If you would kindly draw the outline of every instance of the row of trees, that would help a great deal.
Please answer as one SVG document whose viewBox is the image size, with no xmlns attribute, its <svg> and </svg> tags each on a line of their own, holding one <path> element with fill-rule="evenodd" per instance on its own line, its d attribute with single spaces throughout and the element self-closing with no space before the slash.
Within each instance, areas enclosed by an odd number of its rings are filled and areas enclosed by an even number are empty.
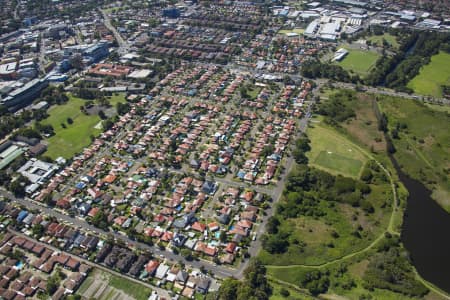
<svg viewBox="0 0 450 300">
<path fill-rule="evenodd" d="M 301 75 L 305 77 L 313 79 L 318 78 L 326 78 L 342 82 L 346 82 L 357 83 L 361 81 L 360 77 L 357 75 L 350 75 L 348 71 L 345 70 L 340 66 L 333 64 L 323 63 L 318 59 L 312 59 L 305 62 L 302 66 L 301 71 Z"/>
<path fill-rule="evenodd" d="M 365 80 L 366 84 L 374 86 L 380 85 L 384 85 L 388 87 L 407 92 L 413 92 L 406 87 L 407 83 L 419 73 L 421 67 L 429 63 L 431 56 L 438 53 L 440 50 L 449 52 L 450 34 L 446 33 L 432 32 L 413 32 L 405 31 L 401 38 L 399 35 L 399 48 L 395 55 L 390 56 L 385 53 L 378 60 L 374 68 Z"/>
<path fill-rule="evenodd" d="M 266 269 L 258 259 L 252 259 L 244 272 L 244 279 L 240 281 L 234 278 L 228 278 L 223 281 L 218 293 L 218 300 L 267 300 L 272 293 L 272 290 L 266 278 Z"/>
<path fill-rule="evenodd" d="M 356 116 L 354 109 L 354 101 L 357 97 L 355 92 L 350 90 L 341 90 L 331 95 L 330 96 L 328 101 L 320 103 L 318 107 L 318 113 L 325 116 L 327 122 L 336 125 L 348 119 Z"/>
<path fill-rule="evenodd" d="M 387 234 L 385 240 L 379 245 L 377 253 L 372 257 L 368 266 L 363 276 L 365 289 L 372 291 L 376 288 L 386 289 L 401 293 L 409 296 L 421 298 L 428 293 L 428 289 L 421 283 L 415 279 L 415 276 L 411 262 L 407 253 L 400 245 L 399 237 Z"/>
</svg>

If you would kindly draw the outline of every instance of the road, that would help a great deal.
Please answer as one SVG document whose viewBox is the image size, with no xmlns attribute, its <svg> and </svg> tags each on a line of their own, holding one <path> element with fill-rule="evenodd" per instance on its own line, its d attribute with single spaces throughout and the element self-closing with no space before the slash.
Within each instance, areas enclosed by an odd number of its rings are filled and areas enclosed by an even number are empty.
<svg viewBox="0 0 450 300">
<path fill-rule="evenodd" d="M 46 61 L 45 51 L 46 53 L 45 39 L 43 34 L 41 34 L 40 43 L 39 61 L 39 65 L 40 71 L 44 74 L 46 73 L 45 68 L 47 60 Z"/>
<path fill-rule="evenodd" d="M 116 29 L 111 23 L 111 21 L 106 11 L 102 9 L 100 9 L 101 14 L 102 13 L 104 20 L 104 24 L 113 34 L 119 46 L 118 53 L 122 55 L 128 53 L 129 51 L 129 46 L 128 44 L 122 37 Z"/>
<path fill-rule="evenodd" d="M 382 88 L 366 86 L 359 86 L 355 84 L 349 83 L 337 82 L 333 82 L 333 86 L 340 88 L 351 89 L 355 90 L 359 88 L 368 93 L 380 94 L 384 95 L 404 98 L 409 99 L 441 103 L 446 105 L 450 105 L 450 99 L 428 97 L 420 95 L 410 94 L 401 92 L 397 92 L 393 90 L 386 88 Z M 320 84 L 323 84 L 329 80 L 320 79 L 315 81 Z"/>
<path fill-rule="evenodd" d="M 332 82 L 333 86 L 340 88 L 351 89 L 355 90 L 358 88 L 366 92 L 370 93 L 379 94 L 403 98 L 417 100 L 426 101 L 436 103 L 441 103 L 445 105 L 450 105 L 450 99 L 440 98 L 435 98 L 421 95 L 411 94 L 401 92 L 397 92 L 391 89 L 386 88 L 382 87 L 374 87 L 362 85 L 358 85 L 350 83 L 338 82 Z M 236 72 L 245 72 L 249 74 L 255 75 L 260 74 L 266 74 L 283 77 L 287 75 L 296 81 L 305 79 L 299 75 L 279 73 L 267 72 L 260 70 L 252 69 L 244 66 L 240 66 L 230 63 L 224 67 L 231 71 Z M 314 82 L 316 82 L 319 86 L 327 83 L 331 80 L 325 79 L 315 79 Z"/>
<path fill-rule="evenodd" d="M 20 236 L 29 240 L 31 240 L 35 243 L 43 246 L 56 252 L 63 253 L 85 264 L 102 270 L 103 271 L 110 273 L 116 276 L 136 283 L 141 284 L 157 292 L 160 297 L 167 297 L 167 299 L 170 299 L 170 295 L 169 295 L 167 290 L 162 289 L 150 284 L 136 279 L 130 276 L 125 275 L 108 268 L 102 265 L 89 261 L 82 257 L 74 255 L 70 253 L 61 250 L 49 244 L 43 243 L 32 238 L 20 232 L 8 228 L 8 231 L 15 235 Z"/>
<path fill-rule="evenodd" d="M 248 252 L 252 257 L 256 256 L 261 248 L 261 241 L 260 236 L 265 232 L 265 228 L 268 220 L 274 214 L 275 210 L 275 205 L 281 198 L 284 187 L 287 177 L 294 167 L 295 163 L 293 156 L 288 156 L 285 165 L 285 170 L 280 179 L 277 183 L 276 186 L 272 192 L 273 200 L 273 204 L 267 209 L 262 221 L 257 230 L 256 235 L 258 238 L 249 246 Z M 298 129 L 297 138 L 306 131 L 311 114 L 313 102 L 309 103 L 309 104 L 306 112 L 300 120 Z M 241 264 L 236 272 L 235 277 L 239 279 L 243 277 L 245 270 L 249 261 L 247 260 Z"/>
<path fill-rule="evenodd" d="M 21 1 L 17 1 L 17 4 L 15 8 L 14 9 L 14 16 L 13 16 L 15 20 L 19 20 L 19 12 Z"/>
<path fill-rule="evenodd" d="M 155 246 L 150 246 L 132 239 L 119 233 L 110 231 L 108 232 L 98 228 L 88 223 L 84 220 L 76 217 L 72 217 L 63 213 L 56 209 L 39 204 L 27 199 L 16 198 L 10 193 L 0 189 L 0 195 L 1 195 L 31 210 L 37 210 L 42 212 L 43 214 L 55 217 L 61 222 L 67 223 L 71 226 L 81 228 L 81 230 L 104 239 L 108 238 L 108 236 L 113 236 L 115 240 L 122 241 L 129 246 L 149 251 L 155 256 L 163 257 L 170 261 L 176 262 L 181 261 L 186 265 L 199 269 L 203 267 L 207 270 L 212 272 L 219 277 L 229 277 L 234 276 L 235 270 L 221 266 L 217 266 L 212 263 L 203 260 L 195 261 L 188 261 L 183 257 L 166 250 L 162 250 Z"/>
</svg>

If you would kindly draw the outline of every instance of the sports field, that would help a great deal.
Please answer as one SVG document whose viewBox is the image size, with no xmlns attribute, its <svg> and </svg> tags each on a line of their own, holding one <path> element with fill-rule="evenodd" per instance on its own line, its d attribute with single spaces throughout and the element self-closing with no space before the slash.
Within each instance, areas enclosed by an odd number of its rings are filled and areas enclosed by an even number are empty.
<svg viewBox="0 0 450 300">
<path fill-rule="evenodd" d="M 49 117 L 41 123 L 53 125 L 55 135 L 47 139 L 48 145 L 48 150 L 43 154 L 54 159 L 60 156 L 68 158 L 79 152 L 91 142 L 90 135 L 98 135 L 102 130 L 94 128 L 100 121 L 99 115 L 86 115 L 80 111 L 80 106 L 81 106 L 86 104 L 86 100 L 80 99 L 69 95 L 69 101 L 62 105 L 55 105 L 48 110 Z M 73 119 L 73 124 L 68 124 L 67 118 Z M 64 124 L 65 128 L 61 125 Z"/>
<path fill-rule="evenodd" d="M 325 170 L 333 174 L 339 174 L 350 177 L 358 178 L 363 167 L 367 159 L 358 149 L 354 144 L 334 130 L 327 127 L 319 123 L 314 123 L 313 127 L 308 128 L 308 135 L 311 140 L 311 146 L 312 150 L 308 153 L 308 157 L 311 164 L 317 167 Z"/>
<path fill-rule="evenodd" d="M 378 58 L 379 58 L 379 54 L 371 51 L 358 50 L 352 49 L 347 49 L 349 52 L 347 56 L 340 62 L 337 64 L 349 71 L 352 71 L 357 74 L 362 75 L 367 75 L 370 70 L 375 64 Z"/>
<path fill-rule="evenodd" d="M 425 95 L 430 95 L 436 97 L 443 97 L 442 89 L 441 85 L 450 85 L 450 54 L 441 51 L 440 53 L 435 55 L 431 57 L 431 62 L 427 65 L 421 68 L 420 73 L 415 77 L 408 83 L 408 87 L 413 89 L 415 93 Z"/>
<path fill-rule="evenodd" d="M 303 35 L 304 29 L 296 28 L 295 29 L 289 30 L 280 30 L 279 29 L 278 34 L 283 34 L 296 33 L 301 35 L 302 33 Z"/>
</svg>

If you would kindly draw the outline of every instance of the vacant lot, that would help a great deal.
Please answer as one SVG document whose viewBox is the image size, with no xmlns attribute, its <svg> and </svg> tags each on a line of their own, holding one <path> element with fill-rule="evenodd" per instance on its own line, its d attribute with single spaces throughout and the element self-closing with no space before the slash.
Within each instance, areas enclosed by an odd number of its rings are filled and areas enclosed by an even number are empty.
<svg viewBox="0 0 450 300">
<path fill-rule="evenodd" d="M 76 293 L 87 299 L 94 299 L 109 300 L 113 299 L 136 300 L 147 300 L 152 291 L 143 285 L 137 284 L 126 279 L 120 278 L 108 273 L 95 269 L 82 284 Z"/>
<path fill-rule="evenodd" d="M 439 54 L 435 55 L 431 58 L 431 62 L 427 65 L 421 68 L 420 73 L 408 83 L 408 87 L 412 88 L 416 94 L 429 95 L 436 97 L 443 97 L 442 89 L 442 85 L 450 85 L 450 53 L 440 52 Z"/>
<path fill-rule="evenodd" d="M 320 119 L 316 119 L 319 123 L 315 123 L 314 127 L 308 128 L 308 135 L 311 140 L 311 145 L 312 149 L 308 154 L 309 159 L 311 164 L 333 174 L 339 174 L 350 177 L 358 178 L 362 169 L 367 159 L 358 149 L 356 146 L 345 137 L 334 130 L 329 128 L 322 124 L 320 122 Z"/>
<path fill-rule="evenodd" d="M 374 66 L 379 56 L 376 52 L 360 50 L 351 49 L 347 49 L 350 53 L 340 62 L 337 64 L 349 71 L 352 71 L 357 74 L 363 76 L 367 75 L 372 67 Z"/>
<path fill-rule="evenodd" d="M 346 121 L 340 125 L 346 130 L 353 140 L 355 138 L 356 143 L 364 145 L 364 148 L 373 152 L 384 152 L 386 149 L 386 143 L 382 132 L 378 130 L 378 122 L 372 104 L 372 97 L 364 93 L 358 93 L 357 96 L 356 101 L 352 102 L 352 107 L 354 110 L 357 117 Z"/>
</svg>

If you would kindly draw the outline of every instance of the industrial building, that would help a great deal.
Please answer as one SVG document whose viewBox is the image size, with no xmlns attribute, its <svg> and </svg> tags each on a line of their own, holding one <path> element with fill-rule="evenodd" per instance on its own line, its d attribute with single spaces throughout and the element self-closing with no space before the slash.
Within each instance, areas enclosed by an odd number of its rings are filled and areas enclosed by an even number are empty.
<svg viewBox="0 0 450 300">
<path fill-rule="evenodd" d="M 0 152 L 1 150 L 0 157 L 0 170 L 1 170 L 8 166 L 14 160 L 25 152 L 25 150 L 13 144 L 9 141 L 0 145 Z"/>
</svg>

